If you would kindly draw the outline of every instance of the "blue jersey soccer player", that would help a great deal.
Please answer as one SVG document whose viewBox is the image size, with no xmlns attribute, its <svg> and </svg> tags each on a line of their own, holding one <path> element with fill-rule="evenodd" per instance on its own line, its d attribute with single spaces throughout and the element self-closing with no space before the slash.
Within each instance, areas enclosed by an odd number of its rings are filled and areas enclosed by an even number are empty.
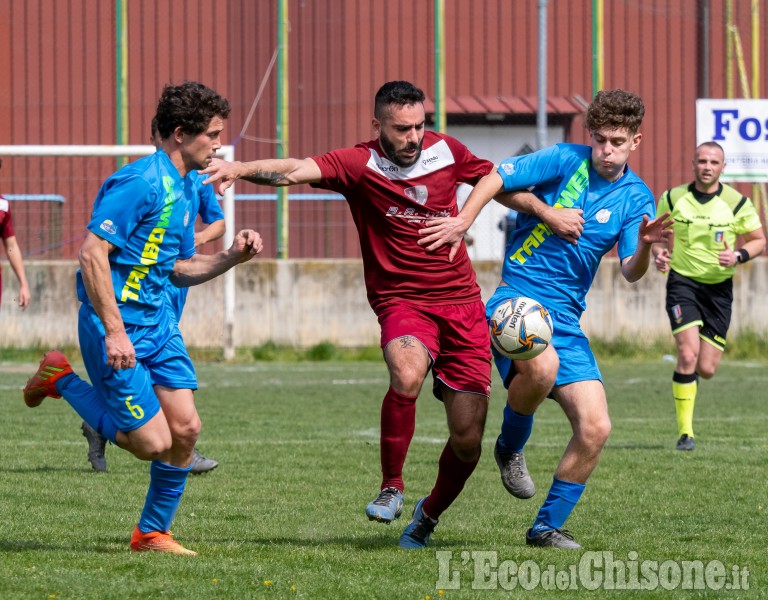
<svg viewBox="0 0 768 600">
<path fill-rule="evenodd" d="M 139 522 L 131 538 L 132 551 L 155 551 L 194 555 L 171 537 L 170 528 L 183 493 L 200 424 L 192 393 L 198 382 L 176 322 L 166 306 L 165 289 L 169 281 L 185 286 L 203 283 L 262 251 L 262 239 L 253 229 L 239 232 L 230 248 L 213 255 L 195 254 L 191 207 L 196 191 L 189 172 L 206 167 L 221 144 L 220 136 L 230 109 L 228 101 L 196 81 L 179 85 L 164 87 L 157 109 L 158 129 L 164 140 L 157 152 L 120 169 L 105 181 L 95 201 L 89 231 L 80 251 L 77 290 L 81 304 L 78 326 L 81 351 L 93 388 L 75 376 L 61 352 L 49 352 L 25 387 L 24 400 L 29 407 L 38 406 L 46 396 L 64 397 L 84 420 L 112 442 L 151 463 L 149 488 Z"/>
<path fill-rule="evenodd" d="M 668 236 L 668 214 L 656 219 L 654 198 L 645 184 L 627 167 L 629 156 L 642 140 L 638 131 L 645 111 L 640 97 L 622 90 L 599 91 L 585 115 L 591 145 L 559 144 L 528 155 L 508 159 L 476 185 L 458 218 L 432 220 L 423 231 L 422 244 L 429 250 L 455 241 L 493 197 L 519 211 L 516 229 L 507 243 L 501 283 L 487 305 L 487 318 L 501 302 L 516 296 L 533 297 L 549 310 L 555 326 L 551 345 L 538 357 L 518 362 L 494 352 L 494 359 L 509 395 L 502 427 L 494 452 L 505 488 L 516 497 L 529 498 L 536 492 L 522 452 L 532 430 L 534 412 L 549 394 L 559 403 L 571 423 L 573 435 L 558 466 L 548 495 L 525 539 L 528 545 L 574 548 L 580 547 L 562 527 L 583 492 L 587 479 L 595 467 L 611 428 L 600 371 L 579 323 L 589 289 L 602 257 L 617 244 L 622 273 L 630 283 L 640 279 L 649 267 L 651 244 Z M 528 189 L 532 192 L 509 196 L 502 193 Z"/>
<path fill-rule="evenodd" d="M 203 185 L 204 176 L 199 175 L 195 170 L 186 175 L 191 180 L 193 188 L 190 210 L 190 214 L 199 215 L 205 227 L 194 234 L 194 244 L 196 248 L 208 242 L 218 240 L 225 232 L 224 214 L 214 192 L 212 185 Z M 107 471 L 106 450 L 106 438 L 90 426 L 84 420 L 80 428 L 88 443 L 88 459 L 95 471 L 102 472 Z M 179 323 L 187 299 L 188 287 L 178 287 L 169 281 L 165 287 L 167 306 Z M 208 472 L 218 467 L 219 462 L 205 456 L 195 447 L 193 453 L 190 474 L 200 474 Z M 156 118 L 152 120 L 152 143 L 159 148 L 163 140 L 156 138 L 157 130 Z"/>
</svg>

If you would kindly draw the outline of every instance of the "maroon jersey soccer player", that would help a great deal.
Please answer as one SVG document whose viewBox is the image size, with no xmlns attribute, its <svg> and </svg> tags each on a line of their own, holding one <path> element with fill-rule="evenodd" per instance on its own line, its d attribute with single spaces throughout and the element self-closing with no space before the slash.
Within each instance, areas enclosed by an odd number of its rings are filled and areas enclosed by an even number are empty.
<svg viewBox="0 0 768 600">
<path fill-rule="evenodd" d="M 359 234 L 368 298 L 381 326 L 381 344 L 390 375 L 390 387 L 382 403 L 380 448 L 382 472 L 381 492 L 365 507 L 368 519 L 389 523 L 400 516 L 404 502 L 402 469 L 415 426 L 415 401 L 430 368 L 433 374 L 433 393 L 444 403 L 450 435 L 439 460 L 437 480 L 430 494 L 415 504 L 412 521 L 399 539 L 402 548 L 423 548 L 427 543 L 440 515 L 455 500 L 477 464 L 490 391 L 491 371 L 488 330 L 479 288 L 464 245 L 451 261 L 447 245 L 432 254 L 417 244 L 426 218 L 457 215 L 456 188 L 459 183 L 474 184 L 494 168 L 491 162 L 477 158 L 463 144 L 448 136 L 425 130 L 424 93 L 404 80 L 383 85 L 376 94 L 373 126 L 377 136 L 374 140 L 306 159 L 280 159 L 230 163 L 216 159 L 203 173 L 209 176 L 205 183 L 219 181 L 221 193 L 237 179 L 273 186 L 307 183 L 345 195 Z"/>
</svg>

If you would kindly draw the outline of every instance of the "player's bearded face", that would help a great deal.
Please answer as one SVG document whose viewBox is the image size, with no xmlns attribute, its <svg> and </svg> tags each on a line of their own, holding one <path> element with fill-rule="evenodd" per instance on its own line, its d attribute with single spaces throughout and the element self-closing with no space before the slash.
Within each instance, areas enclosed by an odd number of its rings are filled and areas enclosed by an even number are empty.
<svg viewBox="0 0 768 600">
<path fill-rule="evenodd" d="M 399 106 L 391 105 L 387 114 L 380 120 L 376 119 L 374 123 L 378 133 L 380 146 L 390 161 L 400 167 L 409 167 L 418 161 L 422 148 L 424 134 L 425 116 L 423 104 L 419 103 Z"/>
<path fill-rule="evenodd" d="M 389 159 L 395 164 L 401 167 L 408 167 L 414 164 L 418 159 L 422 150 L 423 136 L 415 142 L 409 141 L 399 143 L 388 138 L 382 130 L 379 140 L 383 150 Z"/>
</svg>

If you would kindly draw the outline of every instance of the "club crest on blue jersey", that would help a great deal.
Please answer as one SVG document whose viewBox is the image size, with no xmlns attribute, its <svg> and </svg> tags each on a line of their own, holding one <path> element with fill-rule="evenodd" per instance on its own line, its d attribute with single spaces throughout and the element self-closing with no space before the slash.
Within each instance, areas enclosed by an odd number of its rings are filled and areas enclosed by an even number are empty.
<svg viewBox="0 0 768 600">
<path fill-rule="evenodd" d="M 99 227 L 104 231 L 109 234 L 114 235 L 116 232 L 116 227 L 111 220 L 107 219 L 102 222 Z"/>
<path fill-rule="evenodd" d="M 714 236 L 715 242 L 720 243 L 722 243 L 724 239 L 724 232 L 722 231 L 715 231 Z"/>
<path fill-rule="evenodd" d="M 404 194 L 409 198 L 417 202 L 421 205 L 425 205 L 427 201 L 428 197 L 428 191 L 426 186 L 422 185 L 417 185 L 404 190 Z"/>
<path fill-rule="evenodd" d="M 612 213 L 606 209 L 602 209 L 596 213 L 596 218 L 599 223 L 603 224 L 608 222 Z"/>
</svg>

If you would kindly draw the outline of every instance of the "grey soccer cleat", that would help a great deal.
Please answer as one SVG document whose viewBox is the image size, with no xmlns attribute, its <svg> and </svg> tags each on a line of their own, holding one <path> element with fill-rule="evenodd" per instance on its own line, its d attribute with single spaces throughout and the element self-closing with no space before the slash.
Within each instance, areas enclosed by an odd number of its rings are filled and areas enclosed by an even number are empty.
<svg viewBox="0 0 768 600">
<path fill-rule="evenodd" d="M 88 443 L 89 447 L 87 457 L 92 466 L 93 470 L 99 472 L 103 472 L 107 470 L 107 466 L 105 454 L 106 438 L 84 421 L 81 426 L 82 432 Z"/>
<path fill-rule="evenodd" d="M 677 442 L 676 449 L 682 451 L 693 451 L 695 446 L 693 437 L 683 434 Z"/>
<path fill-rule="evenodd" d="M 575 542 L 573 537 L 567 530 L 555 529 L 542 530 L 534 534 L 531 528 L 526 533 L 526 544 L 532 546 L 547 547 L 551 547 L 563 549 L 579 549 L 582 547 Z"/>
<path fill-rule="evenodd" d="M 497 438 L 494 450 L 494 457 L 500 471 L 502 483 L 509 493 L 518 498 L 525 499 L 532 497 L 535 493 L 535 485 L 527 469 L 525 458 L 522 452 L 508 452 L 501 449 Z"/>
<path fill-rule="evenodd" d="M 194 448 L 190 472 L 192 474 L 200 474 L 208 472 L 218 467 L 219 463 L 212 459 L 207 458 L 201 454 L 197 448 Z"/>
</svg>

